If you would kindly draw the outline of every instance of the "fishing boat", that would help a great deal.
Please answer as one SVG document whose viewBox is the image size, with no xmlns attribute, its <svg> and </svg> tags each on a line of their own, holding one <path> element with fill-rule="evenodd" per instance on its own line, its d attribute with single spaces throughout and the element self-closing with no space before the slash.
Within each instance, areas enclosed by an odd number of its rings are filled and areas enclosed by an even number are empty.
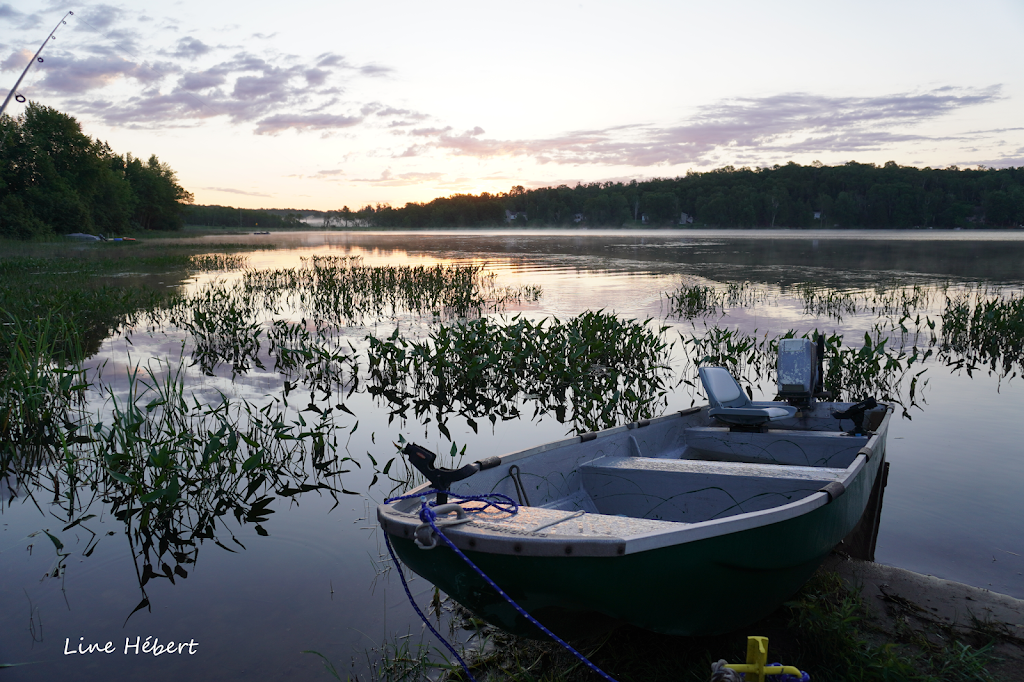
<svg viewBox="0 0 1024 682">
<path fill-rule="evenodd" d="M 481 618 L 511 633 L 540 637 L 539 630 L 512 607 L 420 519 L 421 495 L 436 509 L 439 531 L 529 614 L 557 633 L 584 634 L 623 623 L 677 636 L 727 633 L 763 618 L 799 590 L 823 559 L 858 526 L 883 466 L 891 406 L 869 399 L 857 404 L 821 401 L 821 348 L 802 338 L 781 341 L 778 368 L 780 401 L 754 403 L 724 367 L 699 369 L 709 404 L 478 461 L 455 470 L 437 468 L 431 452 L 411 444 L 404 449 L 411 461 L 429 480 L 403 499 L 378 506 L 378 520 L 400 560 Z M 449 491 L 452 497 L 500 493 L 520 502 L 515 514 L 492 507 L 473 515 L 431 489 Z"/>
</svg>

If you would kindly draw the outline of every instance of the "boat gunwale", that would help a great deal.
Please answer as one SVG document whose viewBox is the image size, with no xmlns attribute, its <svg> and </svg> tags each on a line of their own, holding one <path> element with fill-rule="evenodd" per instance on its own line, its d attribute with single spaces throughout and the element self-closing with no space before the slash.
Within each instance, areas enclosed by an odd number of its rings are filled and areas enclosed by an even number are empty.
<svg viewBox="0 0 1024 682">
<path fill-rule="evenodd" d="M 648 524 L 664 524 L 663 530 L 623 536 L 573 535 L 544 534 L 511 528 L 502 533 L 490 522 L 470 522 L 446 529 L 446 535 L 459 549 L 506 555 L 582 557 L 615 556 L 634 554 L 741 532 L 782 522 L 807 514 L 834 501 L 834 493 L 822 490 L 792 502 L 766 509 L 692 523 L 644 519 Z M 608 437 L 648 425 L 681 418 L 707 409 L 706 404 L 640 423 L 635 422 L 594 433 L 551 442 L 520 451 L 499 456 L 503 465 L 559 448 Z M 377 510 L 378 521 L 387 534 L 411 538 L 415 527 L 420 525 L 417 500 L 411 497 L 391 505 L 381 504 Z M 885 413 L 882 420 L 852 461 L 845 469 L 846 473 L 840 481 L 845 491 L 863 471 L 886 436 L 893 407 L 883 403 Z M 409 491 L 408 496 L 429 490 L 430 483 L 425 483 Z M 588 517 L 605 517 L 609 515 L 588 513 Z"/>
</svg>

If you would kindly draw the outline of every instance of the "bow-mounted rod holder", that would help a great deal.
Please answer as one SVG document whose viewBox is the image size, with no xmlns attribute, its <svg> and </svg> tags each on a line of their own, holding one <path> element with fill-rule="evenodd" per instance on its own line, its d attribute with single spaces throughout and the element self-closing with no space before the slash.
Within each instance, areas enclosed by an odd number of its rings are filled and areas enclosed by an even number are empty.
<svg viewBox="0 0 1024 682">
<path fill-rule="evenodd" d="M 499 466 L 501 462 L 499 457 L 493 456 L 466 465 L 457 469 L 439 468 L 435 466 L 436 454 L 414 443 L 409 443 L 400 451 L 408 457 L 413 466 L 425 476 L 437 491 L 447 491 L 452 483 L 466 478 L 480 471 Z M 439 492 L 435 498 L 438 505 L 447 503 L 447 494 Z"/>
<path fill-rule="evenodd" d="M 853 405 L 843 411 L 833 411 L 832 416 L 840 420 L 845 419 L 853 420 L 854 428 L 847 433 L 850 435 L 863 435 L 863 427 L 864 417 L 866 412 L 875 408 L 879 405 L 874 397 L 869 397 L 864 400 Z"/>
</svg>

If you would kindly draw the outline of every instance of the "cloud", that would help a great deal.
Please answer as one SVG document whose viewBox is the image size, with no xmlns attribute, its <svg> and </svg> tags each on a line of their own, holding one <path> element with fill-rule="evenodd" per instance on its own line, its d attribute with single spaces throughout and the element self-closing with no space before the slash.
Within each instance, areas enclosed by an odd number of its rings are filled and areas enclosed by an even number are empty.
<svg viewBox="0 0 1024 682">
<path fill-rule="evenodd" d="M 167 35 L 172 28 L 178 32 L 164 48 L 147 44 L 145 54 L 159 54 L 167 61 L 143 61 L 134 41 L 138 35 L 138 16 L 113 5 L 93 5 L 67 21 L 82 20 L 76 28 L 93 34 L 70 52 L 62 42 L 47 48 L 46 63 L 38 65 L 41 77 L 33 85 L 33 95 L 44 94 L 59 107 L 73 104 L 75 113 L 96 116 L 108 125 L 148 128 L 189 125 L 207 118 L 225 117 L 233 124 L 250 124 L 256 134 L 272 134 L 286 130 L 327 132 L 360 124 L 364 118 L 355 113 L 360 104 L 341 99 L 350 80 L 387 73 L 391 69 L 377 65 L 364 66 L 349 64 L 343 56 L 328 51 L 312 59 L 270 51 L 225 53 L 225 47 L 207 44 L 187 27 L 180 29 L 162 20 L 158 35 Z M 378 115 L 389 121 L 402 114 L 409 122 L 425 116 L 413 112 L 377 104 Z M 6 3 L 0 5 L 0 20 L 23 22 L 28 16 Z M 29 54 L 5 54 L 0 69 L 23 68 Z"/>
<path fill-rule="evenodd" d="M 206 71 L 204 72 L 192 72 L 184 74 L 179 80 L 178 86 L 180 90 L 189 91 L 198 91 L 220 86 L 226 82 L 226 78 L 223 74 L 212 71 Z"/>
<path fill-rule="evenodd" d="M 422 121 L 430 118 L 429 115 L 409 109 L 392 107 L 383 104 L 379 102 L 371 102 L 361 106 L 361 113 L 365 116 L 371 115 L 382 118 L 397 117 L 402 120 L 390 123 L 389 128 L 398 125 L 410 125 L 415 121 Z"/>
<path fill-rule="evenodd" d="M 139 80 L 157 80 L 163 76 L 153 73 L 148 73 L 154 67 L 146 65 L 141 66 L 119 56 L 91 56 L 79 59 L 70 56 L 66 53 L 59 53 L 52 56 L 42 65 L 45 76 L 38 87 L 51 93 L 62 94 L 79 94 L 103 87 L 122 78 L 135 78 Z M 163 68 L 170 66 L 165 64 Z"/>
<path fill-rule="evenodd" d="M 429 147 L 422 145 L 414 145 L 409 147 L 399 154 L 393 154 L 391 158 L 409 158 L 419 156 L 429 151 Z"/>
<path fill-rule="evenodd" d="M 390 74 L 394 71 L 391 68 L 378 65 L 366 65 L 359 68 L 359 72 L 364 75 L 373 77 L 380 76 L 385 76 Z"/>
<path fill-rule="evenodd" d="M 541 163 L 621 165 L 640 166 L 712 163 L 715 153 L 727 149 L 733 155 L 746 151 L 791 153 L 872 150 L 898 142 L 937 139 L 891 129 L 911 127 L 959 109 L 991 103 L 1001 99 L 999 85 L 979 90 L 961 90 L 945 87 L 923 93 L 908 93 L 875 97 L 832 97 L 803 93 L 789 93 L 759 98 L 737 98 L 700 107 L 692 119 L 675 126 L 658 127 L 642 124 L 572 132 L 546 139 L 509 140 L 487 139 L 479 128 L 457 135 L 442 132 L 429 144 L 454 155 L 481 158 L 504 156 L 529 156 Z"/>
<path fill-rule="evenodd" d="M 187 64 L 182 55 L 205 53 L 213 49 L 198 41 L 184 39 L 177 42 L 179 61 L 155 64 L 137 64 L 120 56 L 96 55 L 80 58 L 62 54 L 39 86 L 54 94 L 92 94 L 120 79 L 134 79 L 155 85 L 120 101 L 99 95 L 76 100 L 77 110 L 99 116 L 108 124 L 138 127 L 180 124 L 182 120 L 226 116 L 234 123 L 255 123 L 256 134 L 269 134 L 291 129 L 299 131 L 320 131 L 351 127 L 361 122 L 363 117 L 339 111 L 340 71 L 352 72 L 344 66 L 323 66 L 336 63 L 330 54 L 317 59 L 321 66 L 313 67 L 300 63 L 296 57 L 285 55 L 272 58 L 241 52 L 200 69 Z"/>
<path fill-rule="evenodd" d="M 299 179 L 338 182 L 345 180 L 346 170 L 340 169 L 326 169 L 320 170 L 311 175 L 305 174 L 294 174 L 286 176 Z"/>
<path fill-rule="evenodd" d="M 345 59 L 343 56 L 332 53 L 325 53 L 318 56 L 316 64 L 319 67 L 336 67 L 345 65 Z"/>
<path fill-rule="evenodd" d="M 80 12 L 76 12 L 75 19 L 84 23 L 95 30 L 106 31 L 109 29 L 123 17 L 125 13 L 123 9 L 110 5 L 93 5 Z"/>
<path fill-rule="evenodd" d="M 193 60 L 212 51 L 212 48 L 196 38 L 190 37 L 186 37 L 179 40 L 176 48 L 172 54 L 178 57 L 185 58 Z"/>
<path fill-rule="evenodd" d="M 293 128 L 299 131 L 330 130 L 354 126 L 362 121 L 362 117 L 354 117 L 339 115 L 315 113 L 311 114 L 280 114 L 260 119 L 255 130 L 255 134 L 271 134 Z"/>
<path fill-rule="evenodd" d="M 12 53 L 2 62 L 0 62 L 0 71 L 16 71 L 24 69 L 33 56 L 33 52 L 27 49 L 23 49 Z"/>
<path fill-rule="evenodd" d="M 231 188 L 209 187 L 203 187 L 202 190 L 203 190 L 234 194 L 257 197 L 264 197 L 268 198 L 272 196 L 264 193 L 252 192 Z"/>
<path fill-rule="evenodd" d="M 996 158 L 977 161 L 964 161 L 957 164 L 962 167 L 968 166 L 979 165 L 992 168 L 1024 167 L 1024 146 L 1023 146 L 1007 152 Z"/>
<path fill-rule="evenodd" d="M 408 131 L 409 135 L 430 137 L 445 134 L 452 130 L 452 126 L 447 126 L 443 128 L 419 128 Z"/>
<path fill-rule="evenodd" d="M 18 23 L 17 28 L 22 29 L 29 29 L 37 27 L 41 24 L 41 18 L 39 14 L 27 14 L 14 9 L 9 3 L 0 4 L 0 20 L 4 20 Z"/>
<path fill-rule="evenodd" d="M 5 3 L 0 5 L 0 19 L 13 21 L 22 19 L 25 15 L 15 9 L 9 4 Z"/>
<path fill-rule="evenodd" d="M 445 174 L 440 172 L 410 172 L 397 175 L 393 175 L 390 169 L 386 169 L 382 173 L 380 178 L 362 179 L 355 179 L 352 181 L 357 182 L 373 184 L 379 186 L 403 186 L 419 184 L 426 182 L 436 181 L 444 177 Z"/>
</svg>

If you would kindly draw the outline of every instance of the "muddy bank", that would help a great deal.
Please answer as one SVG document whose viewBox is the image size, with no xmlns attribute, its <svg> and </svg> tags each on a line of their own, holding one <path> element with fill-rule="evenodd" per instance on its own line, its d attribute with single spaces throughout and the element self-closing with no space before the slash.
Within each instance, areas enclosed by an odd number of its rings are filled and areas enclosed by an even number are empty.
<svg viewBox="0 0 1024 682">
<path fill-rule="evenodd" d="M 923 637 L 934 645 L 957 639 L 971 641 L 981 646 L 992 640 L 995 659 L 988 667 L 995 680 L 1024 681 L 1024 601 L 999 593 L 893 567 L 832 554 L 819 570 L 838 573 L 852 590 L 859 591 L 880 632 L 879 637 L 888 637 L 890 641 L 908 641 Z"/>
</svg>

